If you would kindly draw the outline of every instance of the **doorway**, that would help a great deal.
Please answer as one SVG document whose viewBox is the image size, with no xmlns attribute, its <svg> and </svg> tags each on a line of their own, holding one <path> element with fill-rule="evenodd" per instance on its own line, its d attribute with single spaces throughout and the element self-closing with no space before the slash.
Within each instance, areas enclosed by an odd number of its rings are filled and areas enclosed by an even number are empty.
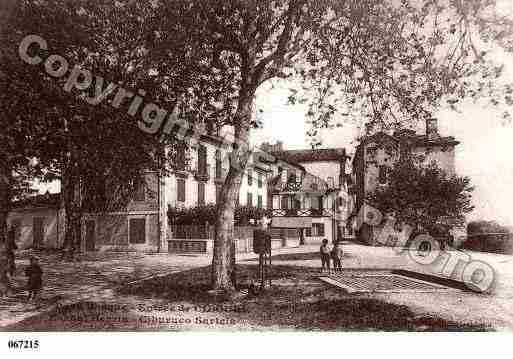
<svg viewBox="0 0 513 359">
<path fill-rule="evenodd" d="M 33 220 L 33 248 L 36 249 L 42 248 L 44 243 L 45 228 L 44 227 L 44 218 L 40 217 L 34 217 Z"/>
<path fill-rule="evenodd" d="M 95 249 L 96 226 L 96 222 L 93 220 L 86 220 L 85 223 L 85 250 L 88 251 L 94 251 Z"/>
</svg>

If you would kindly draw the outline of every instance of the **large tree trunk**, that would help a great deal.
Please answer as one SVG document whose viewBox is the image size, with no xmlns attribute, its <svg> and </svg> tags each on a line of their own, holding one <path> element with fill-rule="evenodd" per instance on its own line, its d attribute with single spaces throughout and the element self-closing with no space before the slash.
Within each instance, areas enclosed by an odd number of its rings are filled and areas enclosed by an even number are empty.
<svg viewBox="0 0 513 359">
<path fill-rule="evenodd" d="M 81 208 L 79 188 L 79 183 L 77 178 L 70 169 L 64 172 L 62 179 L 62 189 L 63 203 L 65 215 L 65 235 L 62 248 L 63 250 L 63 259 L 70 260 L 74 260 L 74 255 L 79 246 L 81 237 Z"/>
<path fill-rule="evenodd" d="M 240 98 L 237 111 L 238 123 L 235 127 L 235 140 L 236 144 L 230 157 L 230 168 L 222 187 L 216 215 L 214 246 L 212 265 L 212 286 L 214 290 L 222 290 L 228 292 L 234 291 L 234 281 L 235 277 L 234 270 L 234 258 L 231 257 L 236 254 L 231 249 L 233 244 L 234 224 L 234 212 L 236 200 L 239 194 L 243 173 L 246 167 L 249 153 L 249 134 L 250 130 L 249 123 L 253 100 L 253 96 L 249 95 L 244 98 Z"/>
<path fill-rule="evenodd" d="M 9 263 L 6 251 L 7 233 L 7 217 L 10 209 L 12 189 L 12 177 L 11 172 L 5 162 L 0 164 L 0 288 L 10 288 L 10 284 L 7 275 L 9 268 Z"/>
</svg>

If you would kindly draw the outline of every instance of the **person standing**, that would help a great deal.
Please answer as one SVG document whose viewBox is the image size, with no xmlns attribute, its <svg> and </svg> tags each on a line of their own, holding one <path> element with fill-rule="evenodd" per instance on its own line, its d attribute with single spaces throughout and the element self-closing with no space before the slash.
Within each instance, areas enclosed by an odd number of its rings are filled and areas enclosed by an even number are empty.
<svg viewBox="0 0 513 359">
<path fill-rule="evenodd" d="M 333 260 L 333 268 L 335 272 L 341 272 L 341 262 L 343 255 L 343 251 L 339 241 L 336 241 L 333 248 L 331 252 L 331 256 Z"/>
<path fill-rule="evenodd" d="M 43 272 L 39 264 L 38 258 L 34 256 L 30 256 L 30 264 L 25 270 L 25 274 L 28 279 L 27 287 L 28 293 L 28 301 L 32 300 L 36 300 L 40 291 L 42 287 L 42 278 Z"/>
<path fill-rule="evenodd" d="M 322 266 L 321 269 L 321 273 L 324 272 L 325 268 L 327 269 L 328 273 L 331 273 L 330 265 L 330 261 L 331 249 L 328 244 L 328 240 L 327 239 L 323 239 L 320 248 L 321 262 Z"/>
</svg>

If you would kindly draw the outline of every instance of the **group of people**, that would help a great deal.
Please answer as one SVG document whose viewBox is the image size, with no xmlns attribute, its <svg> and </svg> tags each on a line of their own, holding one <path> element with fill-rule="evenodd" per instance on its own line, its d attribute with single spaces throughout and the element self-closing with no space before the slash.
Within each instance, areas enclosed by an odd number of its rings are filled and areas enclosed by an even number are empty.
<svg viewBox="0 0 513 359">
<path fill-rule="evenodd" d="M 0 296 L 9 292 L 11 288 L 11 280 L 14 276 L 16 272 L 15 251 L 18 249 L 15 238 L 15 228 L 11 227 L 8 231 L 4 243 L 0 243 L 0 291 Z M 42 287 L 42 278 L 43 272 L 36 256 L 30 256 L 30 264 L 25 269 L 25 275 L 27 278 L 28 301 L 36 300 Z"/>
<path fill-rule="evenodd" d="M 333 264 L 333 270 L 336 272 L 341 272 L 342 268 L 341 269 L 341 265 L 343 254 L 342 246 L 339 241 L 335 241 L 333 247 L 330 246 L 327 239 L 323 239 L 322 243 L 320 247 L 321 263 L 322 264 L 321 271 L 322 273 L 326 270 L 331 274 L 331 269 L 330 264 L 332 260 Z"/>
</svg>

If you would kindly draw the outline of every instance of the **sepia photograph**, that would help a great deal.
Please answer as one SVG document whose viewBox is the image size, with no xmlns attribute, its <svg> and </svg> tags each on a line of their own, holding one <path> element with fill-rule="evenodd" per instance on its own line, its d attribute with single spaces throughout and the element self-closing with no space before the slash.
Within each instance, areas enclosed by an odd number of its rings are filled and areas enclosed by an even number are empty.
<svg viewBox="0 0 513 359">
<path fill-rule="evenodd" d="M 36 352 L 44 345 L 43 333 L 66 334 L 123 333 L 128 346 L 133 334 L 191 332 L 196 335 L 246 333 L 346 333 L 402 333 L 465 332 L 513 332 L 513 0 L 0 0 L 0 344 L 7 353 Z"/>
</svg>

